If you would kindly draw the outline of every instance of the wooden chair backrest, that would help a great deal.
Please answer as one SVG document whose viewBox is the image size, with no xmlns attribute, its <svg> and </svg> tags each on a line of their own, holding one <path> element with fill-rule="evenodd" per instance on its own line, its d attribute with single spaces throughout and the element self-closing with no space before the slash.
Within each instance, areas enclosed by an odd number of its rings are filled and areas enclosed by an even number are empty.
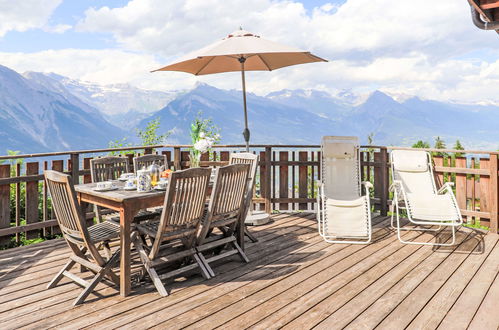
<svg viewBox="0 0 499 330">
<path fill-rule="evenodd" d="M 206 217 L 204 221 L 199 235 L 198 242 L 202 242 L 206 236 L 212 222 L 219 220 L 224 220 L 224 225 L 236 224 L 239 219 L 241 214 L 245 211 L 245 196 L 247 192 L 247 184 L 250 167 L 250 164 L 234 164 L 221 167 L 217 171 Z"/>
<path fill-rule="evenodd" d="M 255 180 L 258 163 L 259 158 L 258 155 L 252 153 L 248 153 L 244 152 L 246 153 L 231 153 L 229 156 L 229 165 L 236 164 L 249 164 L 250 166 L 249 174 L 248 175 L 248 179 L 250 180 L 250 184 L 252 187 L 255 181 Z"/>
<path fill-rule="evenodd" d="M 250 153 L 244 152 L 246 153 L 231 153 L 229 157 L 229 164 L 249 164 L 250 168 L 248 176 L 248 184 L 247 193 L 245 197 L 245 205 L 244 218 L 251 207 L 256 176 L 259 158 L 257 154 Z"/>
<path fill-rule="evenodd" d="M 150 255 L 153 257 L 157 254 L 164 233 L 178 231 L 188 229 L 198 228 L 204 214 L 204 207 L 208 191 L 211 172 L 211 168 L 193 168 L 174 172 L 170 175 L 159 226 L 155 241 Z M 196 233 L 194 233 L 191 238 L 193 239 Z"/>
<path fill-rule="evenodd" d="M 155 162 L 160 166 L 165 166 L 165 170 L 169 168 L 169 166 L 166 155 L 144 155 L 142 156 L 134 157 L 133 160 L 134 171 L 135 173 L 139 170 L 140 170 L 144 167 L 146 167 L 146 169 Z"/>
<path fill-rule="evenodd" d="M 91 174 L 92 182 L 100 182 L 110 180 L 116 180 L 123 174 L 129 172 L 129 166 L 128 159 L 124 157 L 110 156 L 105 157 L 97 158 L 90 160 L 91 170 Z"/>
<path fill-rule="evenodd" d="M 66 240 L 79 245 L 84 245 L 86 246 L 90 239 L 85 221 L 78 202 L 76 196 L 73 185 L 71 180 L 71 176 L 60 172 L 50 170 L 46 170 L 44 173 L 45 181 L 52 200 L 52 206 L 54 210 L 58 224 Z"/>
</svg>

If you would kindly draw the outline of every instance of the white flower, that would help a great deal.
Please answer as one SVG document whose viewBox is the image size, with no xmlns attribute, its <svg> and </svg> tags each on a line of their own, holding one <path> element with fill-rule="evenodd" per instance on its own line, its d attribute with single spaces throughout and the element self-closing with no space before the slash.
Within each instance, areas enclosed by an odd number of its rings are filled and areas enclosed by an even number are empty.
<svg viewBox="0 0 499 330">
<path fill-rule="evenodd" d="M 200 132 L 199 135 L 200 138 L 204 138 L 206 135 L 206 133 L 204 132 Z"/>
<path fill-rule="evenodd" d="M 216 139 L 220 139 L 220 134 L 215 134 L 214 138 Z"/>
<path fill-rule="evenodd" d="M 206 152 L 211 146 L 209 142 L 205 139 L 201 139 L 194 144 L 194 148 L 202 153 Z"/>
</svg>

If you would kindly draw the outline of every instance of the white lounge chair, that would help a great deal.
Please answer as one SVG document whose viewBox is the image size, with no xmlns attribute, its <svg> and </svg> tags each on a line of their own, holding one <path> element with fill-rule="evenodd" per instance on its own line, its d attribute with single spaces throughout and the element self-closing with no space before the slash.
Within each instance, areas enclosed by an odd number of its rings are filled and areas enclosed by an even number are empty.
<svg viewBox="0 0 499 330">
<path fill-rule="evenodd" d="M 321 149 L 320 179 L 318 183 L 318 226 L 320 235 L 329 243 L 368 244 L 371 240 L 371 219 L 369 191 L 372 187 L 371 182 L 360 182 L 360 156 L 358 138 L 354 137 L 326 136 L 322 138 Z M 365 195 L 362 194 L 362 184 L 365 188 Z"/>
<path fill-rule="evenodd" d="M 453 183 L 447 182 L 438 191 L 435 182 L 431 156 L 428 152 L 416 150 L 393 150 L 390 156 L 392 171 L 392 184 L 390 188 L 394 195 L 390 209 L 392 213 L 391 220 L 392 227 L 397 229 L 398 238 L 402 243 L 411 244 L 450 246 L 455 244 L 456 227 L 462 225 L 463 221 L 452 188 Z M 452 234 L 452 241 L 448 243 L 406 241 L 402 239 L 400 233 L 404 230 L 411 230 L 436 231 L 440 230 L 440 226 L 447 226 L 451 228 Z M 420 226 L 439 226 L 438 228 L 404 227 L 400 226 L 400 209 L 405 209 L 410 223 Z M 396 227 L 394 227 L 394 212 L 396 216 Z"/>
</svg>

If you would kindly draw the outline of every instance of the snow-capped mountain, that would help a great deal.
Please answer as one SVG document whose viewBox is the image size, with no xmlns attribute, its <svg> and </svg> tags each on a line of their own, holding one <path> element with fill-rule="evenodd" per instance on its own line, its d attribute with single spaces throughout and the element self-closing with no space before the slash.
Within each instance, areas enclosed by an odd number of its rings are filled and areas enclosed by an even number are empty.
<svg viewBox="0 0 499 330">
<path fill-rule="evenodd" d="M 141 89 L 128 84 L 99 85 L 99 84 L 72 79 L 52 73 L 45 75 L 61 83 L 73 94 L 85 102 L 94 106 L 107 115 L 111 115 L 125 113 L 132 110 L 137 112 L 146 113 L 156 111 L 164 106 L 176 96 L 178 92 L 174 91 L 158 91 Z"/>
<path fill-rule="evenodd" d="M 27 78 L 4 66 L 0 66 L 0 153 L 5 153 L 7 149 L 19 150 L 23 152 L 37 152 L 100 147 L 106 146 L 110 140 L 123 136 L 126 132 L 108 123 L 102 116 L 98 110 L 80 100 L 59 85 L 49 83 L 36 74 L 27 75 Z"/>
<path fill-rule="evenodd" d="M 496 149 L 499 141 L 499 106 L 464 105 L 425 100 L 415 97 L 405 96 L 398 101 L 381 91 L 375 91 L 368 95 L 356 95 L 346 92 L 341 96 L 318 91 L 294 90 L 284 90 L 268 94 L 264 97 L 248 93 L 248 109 L 252 143 L 293 144 L 318 144 L 322 135 L 358 135 L 363 143 L 367 143 L 367 135 L 374 134 L 374 143 L 388 145 L 410 145 L 420 139 L 433 143 L 434 138 L 440 136 L 451 146 L 457 138 L 468 148 Z M 175 129 L 170 142 L 189 143 L 188 134 L 189 125 L 198 112 L 202 111 L 204 117 L 210 117 L 221 129 L 224 143 L 242 143 L 243 115 L 240 91 L 230 91 L 222 90 L 201 83 L 192 90 L 179 96 L 166 107 L 146 118 L 139 124 L 142 128 L 149 120 L 160 117 L 163 130 Z"/>
<path fill-rule="evenodd" d="M 54 151 L 76 149 L 101 148 L 107 146 L 109 141 L 125 137 L 134 142 L 136 127 L 143 128 L 151 119 L 161 118 L 160 134 L 172 129 L 170 143 L 189 143 L 189 125 L 201 110 L 204 118 L 211 118 L 221 129 L 222 143 L 242 143 L 243 115 L 241 91 L 220 89 L 204 84 L 197 84 L 192 90 L 183 92 L 168 92 L 146 91 L 127 85 L 100 86 L 96 84 L 84 83 L 54 74 L 26 73 L 22 76 L 7 68 L 0 66 L 0 154 L 9 149 L 31 152 Z M 436 136 L 443 138 L 450 147 L 457 138 L 466 148 L 497 149 L 499 138 L 499 107 L 492 103 L 486 105 L 431 101 L 412 96 L 376 91 L 366 94 L 357 94 L 345 89 L 331 93 L 313 90 L 282 90 L 263 96 L 248 93 L 247 98 L 252 143 L 265 144 L 318 144 L 322 135 L 358 135 L 365 144 L 369 135 L 374 135 L 374 144 L 393 145 L 410 145 L 420 139 L 432 143 Z M 121 129 L 109 123 L 106 117 L 114 124 L 119 124 Z"/>
</svg>

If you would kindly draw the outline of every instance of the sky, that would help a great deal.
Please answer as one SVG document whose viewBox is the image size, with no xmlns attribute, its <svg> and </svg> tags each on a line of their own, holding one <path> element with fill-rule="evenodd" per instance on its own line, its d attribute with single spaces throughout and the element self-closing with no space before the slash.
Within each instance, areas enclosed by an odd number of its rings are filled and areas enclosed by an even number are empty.
<svg viewBox="0 0 499 330">
<path fill-rule="evenodd" d="M 190 88 L 199 81 L 227 89 L 240 89 L 240 77 L 236 72 L 197 77 L 179 72 L 149 72 L 172 62 L 185 54 L 218 40 L 240 27 L 270 40 L 306 50 L 329 60 L 329 62 L 300 65 L 269 72 L 248 72 L 247 77 L 247 90 L 262 95 L 281 89 L 318 89 L 334 93 L 345 89 L 360 93 L 369 92 L 377 89 L 394 94 L 416 95 L 430 99 L 471 103 L 499 102 L 499 35 L 492 31 L 481 31 L 472 24 L 468 2 L 464 0 L 420 0 L 416 1 L 370 0 L 301 1 L 285 0 L 106 0 L 0 0 L 0 63 L 21 73 L 27 71 L 54 72 L 68 77 L 102 84 L 129 83 L 141 88 L 159 90 L 176 90 Z"/>
</svg>

